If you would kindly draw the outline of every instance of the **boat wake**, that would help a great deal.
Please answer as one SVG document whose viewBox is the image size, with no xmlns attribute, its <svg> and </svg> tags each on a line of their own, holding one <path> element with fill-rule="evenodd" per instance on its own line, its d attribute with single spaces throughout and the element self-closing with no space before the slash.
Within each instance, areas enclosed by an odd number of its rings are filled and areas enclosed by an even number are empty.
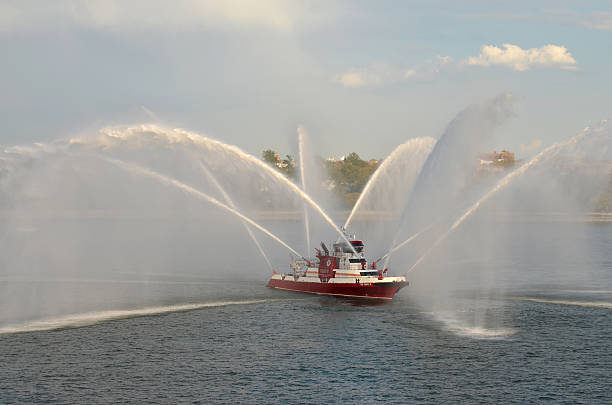
<svg viewBox="0 0 612 405">
<path fill-rule="evenodd" d="M 257 300 L 225 301 L 174 305 L 149 307 L 137 309 L 123 310 L 109 310 L 72 314 L 39 320 L 35 320 L 13 325 L 0 326 L 0 334 L 8 334 L 21 333 L 83 327 L 107 321 L 128 318 L 147 316 L 160 315 L 168 313 L 196 310 L 211 307 L 219 307 L 233 305 L 242 305 L 257 304 L 272 301 L 268 299 L 259 299 Z"/>
<path fill-rule="evenodd" d="M 612 302 L 604 301 L 590 301 L 568 300 L 551 299 L 545 298 L 521 297 L 513 297 L 514 300 L 534 302 L 547 304 L 562 305 L 584 307 L 597 308 L 612 309 Z"/>
</svg>

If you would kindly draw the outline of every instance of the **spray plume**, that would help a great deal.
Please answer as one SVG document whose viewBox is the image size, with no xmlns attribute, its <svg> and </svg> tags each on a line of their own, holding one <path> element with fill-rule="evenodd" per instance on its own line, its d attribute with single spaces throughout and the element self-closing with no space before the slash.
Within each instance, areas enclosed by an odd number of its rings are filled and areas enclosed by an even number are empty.
<svg viewBox="0 0 612 405">
<path fill-rule="evenodd" d="M 298 129 L 298 141 L 300 172 L 301 185 L 304 192 L 307 192 L 305 182 L 305 161 L 304 154 L 305 132 L 301 125 Z M 305 227 L 306 238 L 307 246 L 307 252 L 309 255 L 311 251 L 310 238 L 310 233 L 308 212 L 308 208 L 305 202 L 303 202 L 303 206 Z"/>
<path fill-rule="evenodd" d="M 236 206 L 230 197 L 227 193 L 222 187 L 209 169 L 205 164 L 200 161 L 200 166 L 209 179 L 214 185 L 221 194 L 226 202 L 232 209 L 237 210 Z M 273 270 L 273 267 L 269 259 L 260 243 L 256 237 L 247 223 L 243 219 L 242 221 L 245 229 L 271 270 Z"/>
<path fill-rule="evenodd" d="M 556 156 L 562 149 L 575 144 L 582 140 L 588 135 L 601 130 L 607 122 L 607 120 L 601 121 L 600 128 L 595 129 L 588 127 L 584 129 L 581 133 L 564 142 L 553 144 L 539 153 L 529 161 L 516 170 L 506 176 L 501 180 L 489 191 L 468 209 L 460 218 L 456 220 L 450 228 L 436 240 L 414 264 L 410 268 L 407 272 L 411 271 L 415 268 L 441 243 L 468 218 L 485 202 L 498 192 L 508 186 L 514 179 L 519 177 L 531 168 L 539 163 L 546 157 L 550 158 Z"/>
<path fill-rule="evenodd" d="M 144 133 L 149 133 L 158 139 L 165 140 L 170 144 L 190 143 L 193 145 L 209 150 L 230 152 L 238 156 L 245 161 L 250 163 L 261 169 L 281 184 L 285 185 L 290 190 L 306 202 L 318 213 L 319 213 L 347 244 L 356 253 L 350 242 L 344 233 L 314 200 L 297 186 L 283 175 L 258 158 L 245 152 L 237 146 L 231 145 L 184 130 L 180 129 L 168 129 L 154 125 L 142 125 L 138 126 L 134 126 L 123 129 L 114 129 L 108 128 L 101 131 L 103 138 L 98 138 L 98 141 L 105 147 L 112 147 L 114 143 L 119 142 L 126 141 L 131 138 L 135 138 L 140 141 L 139 137 Z M 69 144 L 91 144 L 90 140 L 77 138 L 70 140 Z"/>
<path fill-rule="evenodd" d="M 434 138 L 415 138 L 409 140 L 398 146 L 388 155 L 370 178 L 366 184 L 358 199 L 350 213 L 343 227 L 347 229 L 356 213 L 367 199 L 370 195 L 376 184 L 381 181 L 388 172 L 397 159 L 400 159 L 406 152 L 423 150 L 425 157 L 430 153 L 435 143 Z M 419 169 L 422 163 L 419 165 Z"/>
<path fill-rule="evenodd" d="M 432 228 L 435 224 L 435 223 L 430 225 L 424 229 L 418 232 L 411 236 L 410 237 L 394 247 L 379 259 L 377 261 L 384 259 L 385 259 L 390 255 L 408 244 L 417 238 L 422 234 Z"/>
<path fill-rule="evenodd" d="M 436 212 L 446 212 L 449 208 L 448 203 L 456 201 L 466 180 L 466 173 L 470 172 L 473 162 L 475 150 L 481 149 L 483 145 L 495 127 L 514 114 L 513 110 L 514 96 L 509 93 L 504 93 L 481 105 L 473 105 L 460 112 L 449 124 L 444 132 L 427 158 L 411 192 L 410 198 L 402 211 L 394 233 L 392 248 L 397 244 L 401 230 L 410 216 L 410 225 L 419 229 L 427 223 L 431 223 L 433 218 L 428 218 L 427 213 Z M 383 265 L 387 266 L 390 259 L 390 254 Z"/>
<path fill-rule="evenodd" d="M 252 226 L 258 229 L 299 257 L 304 257 L 301 254 L 268 230 L 236 210 L 224 204 L 210 196 L 198 190 L 175 179 L 163 175 L 152 170 L 118 160 L 99 156 L 97 156 L 101 159 L 120 168 L 130 172 L 146 176 L 154 179 L 166 185 L 173 186 L 212 204 L 238 217 Z"/>
</svg>

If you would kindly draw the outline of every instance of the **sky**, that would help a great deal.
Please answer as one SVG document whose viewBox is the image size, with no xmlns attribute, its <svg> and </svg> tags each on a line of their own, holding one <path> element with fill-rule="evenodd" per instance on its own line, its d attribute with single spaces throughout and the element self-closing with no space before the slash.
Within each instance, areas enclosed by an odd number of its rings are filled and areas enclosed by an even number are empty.
<svg viewBox="0 0 612 405">
<path fill-rule="evenodd" d="M 173 0 L 90 0 L 0 0 L 0 145 L 28 144 L 92 133 L 103 127 L 151 122 L 192 130 L 240 147 L 258 157 L 267 148 L 294 154 L 299 124 L 307 130 L 323 156 L 339 156 L 355 151 L 365 158 L 382 158 L 407 139 L 425 136 L 439 138 L 451 119 L 462 109 L 509 91 L 517 97 L 516 116 L 496 132 L 495 145 L 525 156 L 553 143 L 570 137 L 589 125 L 612 116 L 612 1 L 435 1 L 385 1 Z"/>
</svg>

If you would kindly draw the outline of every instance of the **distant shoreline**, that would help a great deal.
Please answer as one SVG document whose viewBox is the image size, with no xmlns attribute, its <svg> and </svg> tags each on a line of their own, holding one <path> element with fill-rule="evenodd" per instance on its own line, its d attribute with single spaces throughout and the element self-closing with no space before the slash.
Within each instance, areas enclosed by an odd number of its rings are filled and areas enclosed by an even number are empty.
<svg viewBox="0 0 612 405">
<path fill-rule="evenodd" d="M 200 216 L 191 211 L 187 212 L 181 211 L 168 211 L 164 212 L 123 210 L 77 210 L 55 211 L 26 212 L 3 210 L 0 213 L 0 218 L 49 219 L 134 219 L 151 220 L 179 218 L 199 218 Z M 499 223 L 522 222 L 544 223 L 557 222 L 579 223 L 583 222 L 612 223 L 612 212 L 588 212 L 580 214 L 559 212 L 537 212 L 533 213 L 519 212 L 499 212 L 488 217 Z M 256 221 L 303 221 L 303 210 L 260 210 L 252 212 L 244 212 L 247 216 Z M 355 214 L 353 222 L 374 222 L 378 221 L 387 222 L 393 221 L 399 215 L 381 211 L 366 211 Z M 339 224 L 344 223 L 350 212 L 346 211 L 332 211 L 328 213 L 332 219 Z"/>
<path fill-rule="evenodd" d="M 612 223 L 612 212 L 588 212 L 581 214 L 557 212 L 545 213 L 547 212 L 525 213 L 518 213 L 499 213 L 493 216 L 494 221 L 506 223 L 511 222 L 540 222 L 544 223 L 555 222 L 608 222 Z M 303 211 L 257 211 L 253 219 L 258 220 L 277 220 L 298 221 L 303 219 Z M 365 221 L 369 222 L 374 221 L 391 221 L 397 216 L 387 212 L 377 211 L 366 211 L 355 215 L 353 222 Z M 350 211 L 338 212 L 330 212 L 331 218 L 342 218 L 343 220 L 348 217 Z"/>
</svg>

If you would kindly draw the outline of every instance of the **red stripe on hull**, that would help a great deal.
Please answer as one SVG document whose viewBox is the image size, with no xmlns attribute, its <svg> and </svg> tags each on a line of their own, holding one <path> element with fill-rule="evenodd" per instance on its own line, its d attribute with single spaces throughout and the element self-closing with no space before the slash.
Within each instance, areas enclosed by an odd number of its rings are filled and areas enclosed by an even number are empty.
<svg viewBox="0 0 612 405">
<path fill-rule="evenodd" d="M 377 286 L 376 284 L 336 283 L 299 282 L 288 280 L 271 279 L 267 285 L 269 287 L 286 290 L 310 293 L 351 297 L 380 298 L 391 299 L 399 289 L 400 289 L 406 284 L 400 283 L 395 283 L 385 286 Z"/>
</svg>

